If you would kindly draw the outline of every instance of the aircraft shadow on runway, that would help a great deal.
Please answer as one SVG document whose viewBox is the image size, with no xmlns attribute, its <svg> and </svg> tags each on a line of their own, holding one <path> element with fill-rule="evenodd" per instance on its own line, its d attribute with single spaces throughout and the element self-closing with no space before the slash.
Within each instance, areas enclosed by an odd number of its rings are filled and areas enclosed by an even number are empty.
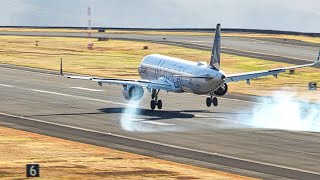
<svg viewBox="0 0 320 180">
<path fill-rule="evenodd" d="M 103 112 L 109 114 L 113 114 L 117 113 L 120 114 L 133 112 L 131 113 L 140 116 L 146 116 L 150 118 L 145 118 L 143 119 L 154 120 L 173 119 L 176 118 L 193 118 L 196 116 L 190 111 L 188 111 L 188 113 L 181 111 L 166 111 L 162 110 L 160 111 L 145 109 L 137 108 L 136 109 L 132 111 L 127 109 L 127 111 L 126 112 L 126 108 L 120 108 L 122 107 L 117 108 L 108 108 L 98 109 L 98 111 Z"/>
<path fill-rule="evenodd" d="M 162 120 L 166 119 L 185 118 L 193 118 L 196 116 L 195 115 L 191 113 L 208 112 L 206 111 L 201 111 L 197 110 L 193 111 L 192 110 L 180 111 L 162 111 L 164 110 L 159 111 L 146 109 L 137 108 L 131 111 L 132 110 L 124 108 L 118 107 L 116 108 L 108 108 L 96 109 L 100 112 L 90 112 L 74 113 L 70 113 L 50 114 L 40 114 L 28 116 L 24 116 L 27 117 L 35 117 L 56 116 L 74 116 L 89 115 L 110 114 L 120 114 L 133 112 L 130 114 L 134 114 L 140 116 L 146 116 L 147 118 L 144 117 L 143 119 L 148 120 Z"/>
<path fill-rule="evenodd" d="M 154 110 L 137 108 L 133 110 L 128 109 L 125 112 L 126 108 L 119 107 L 115 107 L 113 108 L 108 108 L 96 109 L 100 112 L 91 112 L 71 113 L 49 114 L 39 114 L 27 116 L 24 117 L 35 117 L 56 116 L 74 116 L 89 115 L 110 114 L 122 114 L 126 112 L 126 113 L 133 114 L 140 116 L 147 116 L 142 119 L 149 120 L 158 120 L 171 119 L 180 118 L 187 119 L 194 118 L 196 115 L 192 113 L 199 113 L 216 114 L 235 115 L 243 114 L 244 115 L 249 113 L 223 112 L 213 112 L 206 110 L 186 110 L 176 111 Z M 216 116 L 211 117 L 216 119 L 220 117 L 215 115 Z M 208 118 L 206 117 L 196 117 L 199 118 Z M 223 116 L 220 118 L 224 118 L 224 116 Z"/>
</svg>

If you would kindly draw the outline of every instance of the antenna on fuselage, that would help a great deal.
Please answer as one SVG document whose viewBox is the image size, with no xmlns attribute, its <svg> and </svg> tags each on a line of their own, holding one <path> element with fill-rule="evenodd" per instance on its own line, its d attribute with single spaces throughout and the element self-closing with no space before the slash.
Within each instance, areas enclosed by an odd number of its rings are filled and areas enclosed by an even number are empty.
<svg viewBox="0 0 320 180">
<path fill-rule="evenodd" d="M 217 24 L 215 31 L 215 34 L 212 50 L 210 64 L 210 66 L 216 69 L 216 70 L 220 70 L 220 52 L 221 36 L 221 24 Z"/>
</svg>

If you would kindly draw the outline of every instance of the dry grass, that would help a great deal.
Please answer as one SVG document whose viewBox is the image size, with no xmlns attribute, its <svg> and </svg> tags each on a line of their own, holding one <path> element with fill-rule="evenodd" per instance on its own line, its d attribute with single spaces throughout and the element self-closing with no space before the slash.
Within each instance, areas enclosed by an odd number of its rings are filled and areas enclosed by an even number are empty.
<svg viewBox="0 0 320 180">
<path fill-rule="evenodd" d="M 213 170 L 206 169 L 167 161 L 106 148 L 69 141 L 61 139 L 12 129 L 8 128 L 0 127 L 0 179 L 25 179 L 25 167 L 27 163 L 40 163 L 40 179 L 219 179 L 217 180 L 235 179 L 239 180 L 243 179 L 253 179 L 245 177 Z"/>
<path fill-rule="evenodd" d="M 3 31 L 10 32 L 87 32 L 87 30 L 85 29 L 75 29 L 59 28 L 0 28 L 0 31 L 5 32 Z M 97 30 L 91 30 L 91 32 L 97 32 Z"/>
<path fill-rule="evenodd" d="M 37 37 L 0 36 L 0 63 L 4 63 L 58 70 L 59 66 L 60 58 L 64 58 L 64 66 L 66 71 L 80 73 L 109 77 L 138 78 L 137 68 L 142 58 L 146 55 L 153 53 L 158 53 L 163 54 L 196 60 L 208 59 L 209 53 L 205 51 L 192 50 L 173 46 L 162 45 L 153 43 L 136 42 L 128 41 L 116 41 L 112 40 L 108 41 L 96 41 L 93 50 L 86 49 L 87 39 L 83 38 L 61 38 Z M 143 50 L 143 46 L 147 45 L 149 46 L 149 50 Z M 35 46 L 35 40 L 39 41 L 39 46 Z"/>
<path fill-rule="evenodd" d="M 129 78 L 133 79 L 138 78 L 137 68 L 142 58 L 146 55 L 153 53 L 157 53 L 180 58 L 196 61 L 208 61 L 210 57 L 210 52 L 179 47 L 150 43 L 126 41 L 117 41 L 113 40 L 107 41 L 94 42 L 94 49 L 89 51 L 86 47 L 87 41 L 85 38 L 68 38 L 30 37 L 0 36 L 0 63 L 4 63 L 58 70 L 59 68 L 60 58 L 64 58 L 64 69 L 69 72 L 81 73 L 105 77 L 112 77 Z M 293 91 L 303 92 L 303 96 L 318 99 L 320 97 L 314 96 L 313 92 L 306 91 L 308 81 L 320 82 L 320 72 L 315 68 L 305 68 L 297 70 L 297 74 L 291 75 L 287 73 L 281 74 L 279 80 L 272 77 L 253 80 L 252 85 L 248 87 L 244 82 L 236 83 L 230 83 L 230 92 L 235 92 L 244 94 L 265 95 L 269 95 L 272 91 L 281 89 L 282 87 L 289 88 Z M 245 57 L 222 54 L 222 68 L 227 74 L 252 71 L 279 67 L 290 66 L 290 64 L 281 63 Z M 148 45 L 150 49 L 146 50 L 141 49 L 144 45 Z M 39 46 L 35 46 L 35 40 L 39 40 Z"/>
</svg>

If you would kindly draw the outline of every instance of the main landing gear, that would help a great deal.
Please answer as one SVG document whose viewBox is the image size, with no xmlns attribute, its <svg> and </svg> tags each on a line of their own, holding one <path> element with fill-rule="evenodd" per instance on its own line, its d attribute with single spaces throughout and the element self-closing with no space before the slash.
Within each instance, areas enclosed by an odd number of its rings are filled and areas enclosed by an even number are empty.
<svg viewBox="0 0 320 180">
<path fill-rule="evenodd" d="M 150 106 L 153 111 L 156 107 L 157 105 L 158 109 L 162 109 L 162 101 L 160 100 L 158 100 L 158 95 L 160 91 L 161 90 L 153 89 L 152 90 L 151 99 L 152 99 L 150 103 Z"/>
<path fill-rule="evenodd" d="M 218 106 L 218 101 L 217 97 L 210 96 L 210 98 L 209 96 L 206 100 L 206 104 L 208 108 L 209 107 L 212 105 L 214 106 Z"/>
</svg>

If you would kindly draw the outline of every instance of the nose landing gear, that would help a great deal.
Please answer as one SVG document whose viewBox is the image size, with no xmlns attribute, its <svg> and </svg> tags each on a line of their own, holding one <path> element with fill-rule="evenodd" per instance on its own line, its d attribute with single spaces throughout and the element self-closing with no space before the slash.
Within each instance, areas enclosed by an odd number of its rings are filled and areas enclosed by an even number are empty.
<svg viewBox="0 0 320 180">
<path fill-rule="evenodd" d="M 153 111 L 156 107 L 157 105 L 158 109 L 162 109 L 162 101 L 160 100 L 158 100 L 158 95 L 160 91 L 161 90 L 153 89 L 152 90 L 151 99 L 152 99 L 150 103 L 150 106 Z"/>
<path fill-rule="evenodd" d="M 208 108 L 209 107 L 212 105 L 216 107 L 217 105 L 218 107 L 218 101 L 217 97 L 210 96 L 210 98 L 209 96 L 206 100 L 206 104 Z"/>
</svg>

